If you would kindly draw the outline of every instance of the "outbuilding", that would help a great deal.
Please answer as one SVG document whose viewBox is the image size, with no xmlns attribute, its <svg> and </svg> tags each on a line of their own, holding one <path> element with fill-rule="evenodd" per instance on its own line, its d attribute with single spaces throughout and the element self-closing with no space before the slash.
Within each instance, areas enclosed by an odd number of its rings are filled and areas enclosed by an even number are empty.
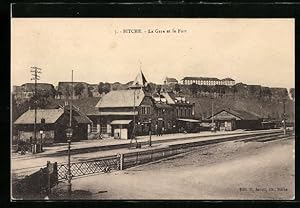
<svg viewBox="0 0 300 208">
<path fill-rule="evenodd" d="M 110 123 L 112 127 L 113 134 L 115 139 L 129 139 L 132 132 L 132 120 L 115 120 Z"/>
<path fill-rule="evenodd" d="M 261 123 L 262 119 L 257 115 L 256 114 L 241 110 L 224 109 L 220 111 L 219 111 L 212 116 L 211 116 L 206 119 L 211 120 L 213 120 L 215 124 L 216 129 L 220 130 L 221 131 L 231 131 L 237 129 L 242 129 L 251 130 L 260 129 L 261 127 Z"/>
<path fill-rule="evenodd" d="M 28 142 L 40 142 L 45 143 L 66 142 L 66 134 L 65 130 L 69 127 L 70 115 L 70 111 L 66 108 L 60 108 L 58 109 L 36 109 L 36 139 L 39 141 L 33 141 L 34 135 L 35 110 L 28 110 L 17 119 L 14 123 L 18 133 L 18 140 L 22 140 Z M 72 126 L 73 132 L 72 141 L 78 141 L 87 139 L 88 129 L 88 125 L 92 122 L 89 118 L 82 113 L 77 110 L 73 109 L 72 112 Z"/>
</svg>

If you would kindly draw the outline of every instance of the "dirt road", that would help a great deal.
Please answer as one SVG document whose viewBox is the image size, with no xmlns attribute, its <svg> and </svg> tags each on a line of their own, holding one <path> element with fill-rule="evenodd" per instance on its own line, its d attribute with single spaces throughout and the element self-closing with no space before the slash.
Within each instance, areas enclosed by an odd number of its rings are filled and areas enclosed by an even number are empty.
<svg viewBox="0 0 300 208">
<path fill-rule="evenodd" d="M 294 174 L 295 170 L 294 151 L 294 139 L 280 140 L 266 143 L 260 142 L 228 142 L 207 147 L 200 147 L 190 153 L 171 160 L 167 160 L 134 168 L 128 170 L 97 175 L 73 180 L 73 190 L 85 190 L 93 193 L 87 198 L 92 199 L 198 199 L 202 200 L 225 199 L 294 199 Z"/>
</svg>

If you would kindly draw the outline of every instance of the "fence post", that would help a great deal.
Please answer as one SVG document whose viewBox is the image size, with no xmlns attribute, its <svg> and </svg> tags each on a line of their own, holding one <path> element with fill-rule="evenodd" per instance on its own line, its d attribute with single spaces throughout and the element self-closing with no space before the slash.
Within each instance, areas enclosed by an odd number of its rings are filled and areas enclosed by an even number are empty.
<svg viewBox="0 0 300 208">
<path fill-rule="evenodd" d="M 54 165 L 54 174 L 53 179 L 55 184 L 59 183 L 58 182 L 58 175 L 57 162 L 55 162 Z"/>
<path fill-rule="evenodd" d="M 47 190 L 48 196 L 49 196 L 51 192 L 51 188 L 50 175 L 50 165 L 51 165 L 50 161 L 47 161 L 47 172 L 46 170 L 47 176 Z"/>
<path fill-rule="evenodd" d="M 119 170 L 123 170 L 124 160 L 124 156 L 121 152 L 121 154 L 119 154 L 119 162 L 120 166 L 119 164 Z"/>
</svg>

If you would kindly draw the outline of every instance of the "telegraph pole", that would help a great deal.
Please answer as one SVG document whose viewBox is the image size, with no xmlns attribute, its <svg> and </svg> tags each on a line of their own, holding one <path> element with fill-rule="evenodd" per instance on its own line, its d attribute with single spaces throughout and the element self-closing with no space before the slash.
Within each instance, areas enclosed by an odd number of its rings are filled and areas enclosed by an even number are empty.
<svg viewBox="0 0 300 208">
<path fill-rule="evenodd" d="M 69 126 L 71 129 L 72 121 L 72 104 L 74 91 L 73 88 L 73 71 L 72 69 L 71 82 L 71 93 L 70 106 L 69 104 L 70 109 L 70 113 Z"/>
<path fill-rule="evenodd" d="M 37 116 L 37 82 L 40 78 L 39 74 L 41 74 L 41 71 L 42 69 L 35 66 L 34 66 L 32 67 L 31 68 L 31 72 L 33 77 L 30 79 L 35 81 L 34 89 L 35 87 L 34 96 L 34 116 L 35 114 L 34 121 L 34 135 L 32 136 L 34 136 L 33 140 L 35 144 L 37 140 L 36 134 L 36 130 Z M 35 154 L 35 151 L 34 152 Z"/>
<path fill-rule="evenodd" d="M 283 100 L 283 126 L 284 136 L 286 133 L 286 119 L 285 106 L 286 102 L 287 101 Z"/>
<path fill-rule="evenodd" d="M 136 99 L 135 101 L 136 93 L 136 89 L 140 87 L 138 86 L 133 86 L 134 93 L 133 102 L 133 126 L 134 124 L 132 134 L 130 142 L 131 145 L 132 143 L 132 139 L 134 138 L 136 142 L 136 146 L 137 144 L 137 139 L 135 134 L 136 130 L 136 120 L 135 115 L 136 105 L 135 107 Z M 141 65 L 142 65 L 141 61 L 139 61 L 140 65 L 140 74 L 141 72 Z M 140 83 L 136 83 L 137 85 Z"/>
<path fill-rule="evenodd" d="M 135 114 L 136 108 L 135 104 L 136 100 L 135 102 L 136 92 L 136 88 L 134 88 L 134 92 L 133 105 L 133 123 L 134 127 L 133 125 L 133 130 L 131 139 L 130 144 L 132 144 L 132 139 L 134 138 L 136 142 L 137 145 L 137 141 L 135 133 L 136 131 L 136 121 Z"/>
<path fill-rule="evenodd" d="M 214 120 L 214 110 L 213 101 L 213 97 L 212 99 L 212 103 L 210 104 L 212 104 L 211 108 L 212 114 L 212 130 L 215 131 Z"/>
<path fill-rule="evenodd" d="M 68 150 L 68 176 L 67 174 L 68 182 L 68 194 L 70 198 L 72 194 L 72 185 L 71 180 L 72 182 L 71 164 L 71 140 L 73 132 L 72 125 L 72 108 L 73 92 L 73 71 L 72 69 L 71 84 L 72 88 L 71 95 L 70 103 L 69 105 L 70 111 L 69 128 L 67 130 L 66 135 L 67 133 Z"/>
</svg>

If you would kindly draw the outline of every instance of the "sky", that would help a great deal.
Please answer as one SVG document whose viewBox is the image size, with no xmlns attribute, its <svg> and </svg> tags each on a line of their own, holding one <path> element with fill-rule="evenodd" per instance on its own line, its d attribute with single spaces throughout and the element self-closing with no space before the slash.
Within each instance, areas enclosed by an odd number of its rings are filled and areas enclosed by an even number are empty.
<svg viewBox="0 0 300 208">
<path fill-rule="evenodd" d="M 71 71 L 74 70 L 74 81 L 81 81 L 93 84 L 101 82 L 117 82 L 126 83 L 133 80 L 141 68 L 149 82 L 162 83 L 165 77 L 173 77 L 179 80 L 186 76 L 227 78 L 228 77 L 235 79 L 237 83 L 256 84 L 273 87 L 284 87 L 289 88 L 294 87 L 295 55 L 294 19 L 210 19 L 174 18 L 170 19 L 148 18 L 133 19 L 103 18 L 12 18 L 11 53 L 11 85 L 20 85 L 31 81 L 30 66 L 36 66 L 42 68 L 41 78 L 39 82 L 56 84 L 60 81 L 71 81 Z M 123 33 L 127 29 L 139 29 L 142 33 Z M 164 31 L 166 33 L 159 33 L 154 30 Z"/>
</svg>

